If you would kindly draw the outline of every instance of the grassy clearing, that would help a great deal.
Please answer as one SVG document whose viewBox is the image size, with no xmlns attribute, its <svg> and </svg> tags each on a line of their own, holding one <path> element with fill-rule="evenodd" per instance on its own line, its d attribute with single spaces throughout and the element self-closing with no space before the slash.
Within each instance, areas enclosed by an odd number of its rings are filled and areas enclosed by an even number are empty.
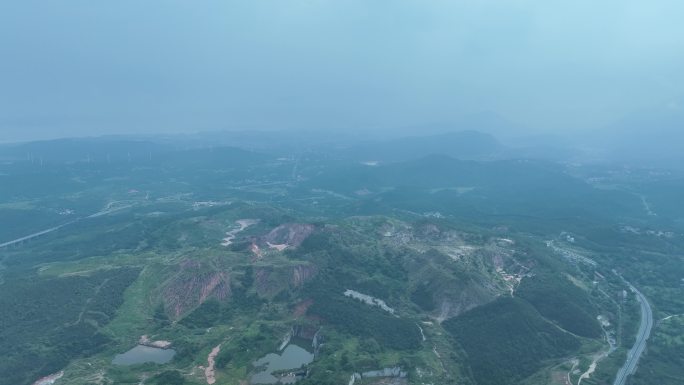
<svg viewBox="0 0 684 385">
<path fill-rule="evenodd" d="M 151 318 L 153 314 L 154 305 L 150 302 L 149 293 L 155 288 L 159 278 L 158 272 L 152 266 L 147 266 L 142 271 L 138 279 L 125 292 L 125 300 L 123 304 L 117 312 L 117 317 L 104 328 L 106 332 L 121 343 L 128 343 L 129 345 L 135 343 L 139 337 L 147 332 L 145 326 Z"/>
</svg>

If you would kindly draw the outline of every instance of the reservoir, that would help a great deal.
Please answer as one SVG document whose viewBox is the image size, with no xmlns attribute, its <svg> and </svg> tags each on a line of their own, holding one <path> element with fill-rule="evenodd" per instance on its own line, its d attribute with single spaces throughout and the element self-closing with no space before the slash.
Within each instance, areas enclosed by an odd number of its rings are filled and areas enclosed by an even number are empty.
<svg viewBox="0 0 684 385">
<path fill-rule="evenodd" d="M 303 365 L 307 365 L 313 361 L 314 355 L 301 347 L 290 343 L 281 354 L 271 353 L 254 362 L 254 366 L 264 369 L 253 375 L 250 380 L 250 384 L 275 384 L 279 382 L 284 383 L 290 383 L 294 381 L 294 377 L 278 378 L 271 373 L 280 371 L 298 369 Z"/>
<path fill-rule="evenodd" d="M 116 365 L 130 365 L 146 363 L 153 363 L 162 364 L 167 363 L 172 359 L 176 352 L 174 349 L 163 349 L 140 345 L 136 346 L 123 354 L 117 354 L 111 362 Z"/>
</svg>

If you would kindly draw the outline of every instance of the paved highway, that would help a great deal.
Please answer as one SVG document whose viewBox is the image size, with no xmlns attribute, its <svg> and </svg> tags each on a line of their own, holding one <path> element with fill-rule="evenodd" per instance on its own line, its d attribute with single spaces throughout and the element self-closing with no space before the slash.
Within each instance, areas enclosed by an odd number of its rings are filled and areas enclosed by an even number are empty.
<svg viewBox="0 0 684 385">
<path fill-rule="evenodd" d="M 641 307 L 641 323 L 639 327 L 635 343 L 628 353 L 625 363 L 618 372 L 613 385 L 625 385 L 628 377 L 636 371 L 638 361 L 644 350 L 653 325 L 653 318 L 651 308 L 646 298 L 633 286 L 629 282 L 625 281 L 629 286 L 632 292 L 636 295 Z"/>
<path fill-rule="evenodd" d="M 27 241 L 52 232 L 57 230 L 61 228 L 81 220 L 81 218 L 79 218 L 57 226 L 44 230 L 22 237 L 9 241 L 0 244 L 0 249 L 9 246 Z M 128 208 L 133 207 L 133 204 L 116 207 L 111 207 L 111 203 L 107 208 L 91 215 L 90 215 L 85 218 L 94 218 L 112 213 L 121 210 Z"/>
<path fill-rule="evenodd" d="M 1 248 L 26 241 L 49 233 L 59 229 L 67 225 L 68 224 L 75 222 L 73 221 L 68 223 L 54 227 L 38 232 L 34 233 L 30 235 L 26 236 L 10 241 L 2 243 L 0 243 L 0 248 Z"/>
</svg>

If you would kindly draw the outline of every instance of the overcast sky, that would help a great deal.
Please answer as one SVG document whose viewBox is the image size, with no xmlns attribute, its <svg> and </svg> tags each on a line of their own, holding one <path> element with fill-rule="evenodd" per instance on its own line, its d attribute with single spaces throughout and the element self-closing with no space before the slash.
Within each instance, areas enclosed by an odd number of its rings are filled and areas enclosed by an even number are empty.
<svg viewBox="0 0 684 385">
<path fill-rule="evenodd" d="M 234 1 L 118 0 L 114 1 L 72 0 L 0 0 L 0 141 L 111 133 L 174 132 L 245 128 L 272 129 L 292 128 L 350 130 L 371 128 L 379 130 L 458 120 L 461 116 L 489 111 L 536 132 L 566 132 L 605 126 L 638 110 L 681 109 L 684 93 L 684 0 L 443 0 L 329 0 L 252 0 Z"/>
</svg>

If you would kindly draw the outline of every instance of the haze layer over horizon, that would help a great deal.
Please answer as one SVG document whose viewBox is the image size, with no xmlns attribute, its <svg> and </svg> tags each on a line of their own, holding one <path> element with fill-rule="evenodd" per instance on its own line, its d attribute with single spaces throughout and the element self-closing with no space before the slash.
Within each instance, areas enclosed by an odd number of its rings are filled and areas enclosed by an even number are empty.
<svg viewBox="0 0 684 385">
<path fill-rule="evenodd" d="M 523 134 L 564 134 L 609 126 L 635 114 L 681 112 L 684 105 L 684 26 L 680 21 L 684 3 L 674 0 L 635 1 L 611 0 L 600 2 L 585 0 L 570 2 L 481 0 L 441 1 L 208 1 L 204 2 L 123 0 L 115 2 L 11 0 L 0 5 L 0 46 L 4 55 L 0 63 L 0 141 L 27 140 L 68 136 L 132 133 L 169 133 L 229 129 L 375 130 L 380 134 L 399 128 L 452 122 L 484 111 L 515 122 Z"/>
</svg>

